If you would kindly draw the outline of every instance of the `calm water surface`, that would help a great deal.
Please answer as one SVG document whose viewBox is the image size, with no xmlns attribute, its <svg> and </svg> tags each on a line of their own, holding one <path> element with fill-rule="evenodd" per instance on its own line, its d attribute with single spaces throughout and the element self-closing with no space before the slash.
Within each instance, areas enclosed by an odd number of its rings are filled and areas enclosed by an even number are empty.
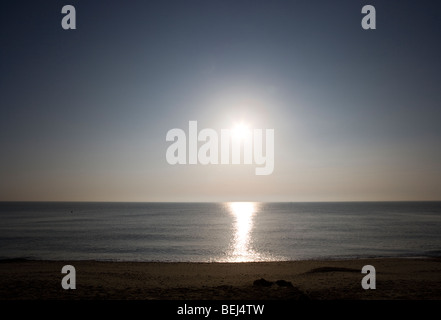
<svg viewBox="0 0 441 320">
<path fill-rule="evenodd" d="M 12 203 L 2 202 L 0 206 L 0 259 L 13 258 L 54 259 L 81 259 L 135 261 L 230 261 L 234 262 L 369 257 L 441 256 L 441 202 L 298 203 L 110 203 L 91 203 L 21 202 Z"/>
</svg>

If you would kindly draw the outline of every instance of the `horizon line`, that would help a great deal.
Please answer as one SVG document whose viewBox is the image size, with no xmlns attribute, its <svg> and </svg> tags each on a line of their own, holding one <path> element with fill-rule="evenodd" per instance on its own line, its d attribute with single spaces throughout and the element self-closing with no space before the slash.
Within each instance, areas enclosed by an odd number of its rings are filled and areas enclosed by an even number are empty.
<svg viewBox="0 0 441 320">
<path fill-rule="evenodd" d="M 270 203 L 352 203 L 375 202 L 385 202 L 383 203 L 392 202 L 441 202 L 441 200 L 326 200 L 292 201 L 264 201 L 242 200 L 208 201 L 109 201 L 87 200 L 0 200 L 0 203 L 18 203 L 16 202 L 24 203 L 22 202 L 35 203 L 51 202 L 62 203 L 218 203 L 241 202 L 247 202 Z"/>
</svg>

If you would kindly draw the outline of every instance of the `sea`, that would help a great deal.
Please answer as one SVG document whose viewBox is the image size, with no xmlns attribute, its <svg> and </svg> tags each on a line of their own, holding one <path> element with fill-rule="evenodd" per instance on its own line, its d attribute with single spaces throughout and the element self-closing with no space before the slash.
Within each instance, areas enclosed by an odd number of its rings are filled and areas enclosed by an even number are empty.
<svg viewBox="0 0 441 320">
<path fill-rule="evenodd" d="M 119 261 L 205 262 L 289 261 L 313 259 L 338 259 L 396 257 L 441 257 L 441 202 L 359 202 L 269 203 L 247 202 L 203 203 L 173 203 L 45 202 L 0 202 L 0 259 L 76 260 Z"/>
</svg>

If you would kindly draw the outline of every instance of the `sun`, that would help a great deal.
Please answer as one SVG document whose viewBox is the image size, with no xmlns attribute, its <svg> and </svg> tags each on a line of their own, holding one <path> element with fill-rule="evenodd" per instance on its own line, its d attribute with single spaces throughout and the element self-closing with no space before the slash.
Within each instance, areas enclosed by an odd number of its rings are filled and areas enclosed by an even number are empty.
<svg viewBox="0 0 441 320">
<path fill-rule="evenodd" d="M 235 139 L 242 140 L 246 138 L 250 133 L 251 132 L 248 126 L 248 125 L 243 122 L 236 124 L 234 128 L 232 130 L 232 137 Z"/>
</svg>

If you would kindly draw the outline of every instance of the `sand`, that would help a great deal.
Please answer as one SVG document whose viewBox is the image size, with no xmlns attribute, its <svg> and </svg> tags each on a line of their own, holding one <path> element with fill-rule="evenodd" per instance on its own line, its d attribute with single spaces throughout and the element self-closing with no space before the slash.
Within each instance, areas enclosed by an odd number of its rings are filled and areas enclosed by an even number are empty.
<svg viewBox="0 0 441 320">
<path fill-rule="evenodd" d="M 0 300 L 115 300 L 284 300 L 300 300 L 304 299 L 319 300 L 393 300 L 399 299 L 424 300 L 441 299 L 441 259 L 427 259 L 404 258 L 402 259 L 375 259 L 343 260 L 240 263 L 173 263 L 151 262 L 108 262 L 86 261 L 45 261 L 5 260 L 0 262 Z M 60 282 L 64 276 L 61 272 L 62 266 L 69 264 L 76 268 L 76 290 L 63 290 Z M 376 270 L 376 290 L 364 290 L 360 284 L 364 275 L 360 271 L 364 265 L 373 265 Z M 254 281 L 262 278 L 274 283 L 270 286 L 254 285 Z M 280 285 L 276 284 L 276 280 L 286 280 Z"/>
</svg>

